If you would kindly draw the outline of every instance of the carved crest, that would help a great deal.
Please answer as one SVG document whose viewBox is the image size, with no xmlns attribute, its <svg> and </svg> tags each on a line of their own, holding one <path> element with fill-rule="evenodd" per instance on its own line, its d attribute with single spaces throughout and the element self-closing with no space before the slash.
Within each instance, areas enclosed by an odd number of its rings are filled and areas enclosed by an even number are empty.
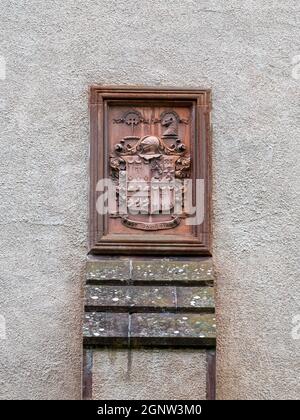
<svg viewBox="0 0 300 420">
<path fill-rule="evenodd" d="M 131 86 L 101 86 L 93 85 L 90 90 L 91 147 L 90 152 L 90 222 L 89 226 L 90 252 L 95 254 L 158 255 L 209 255 L 211 238 L 211 161 L 211 133 L 210 120 L 211 98 L 210 90 Z"/>
<path fill-rule="evenodd" d="M 176 183 L 176 178 L 181 179 L 189 176 L 191 160 L 187 154 L 185 145 L 174 134 L 174 142 L 168 146 L 163 139 L 153 135 L 146 135 L 137 140 L 133 137 L 124 138 L 114 147 L 114 151 L 110 157 L 111 174 L 118 187 L 119 199 L 125 201 L 126 214 L 113 216 L 121 218 L 122 224 L 132 229 L 149 230 L 171 229 L 179 225 L 182 217 L 175 214 L 176 197 L 181 193 L 182 186 Z M 120 184 L 120 174 L 126 177 L 124 183 Z"/>
</svg>

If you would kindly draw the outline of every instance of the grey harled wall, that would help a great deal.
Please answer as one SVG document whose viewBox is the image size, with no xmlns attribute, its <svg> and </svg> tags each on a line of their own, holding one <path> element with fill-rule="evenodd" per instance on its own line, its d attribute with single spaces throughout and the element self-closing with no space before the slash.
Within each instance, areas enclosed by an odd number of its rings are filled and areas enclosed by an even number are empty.
<svg viewBox="0 0 300 420">
<path fill-rule="evenodd" d="M 221 1 L 69 0 L 1 0 L 0 53 L 7 62 L 6 80 L 0 80 L 1 110 L 1 170 L 0 205 L 1 217 L 0 254 L 0 314 L 6 317 L 7 340 L 0 339 L 0 398 L 80 398 L 81 304 L 87 225 L 88 108 L 87 91 L 90 83 L 165 85 L 174 86 L 209 87 L 213 89 L 214 157 L 214 256 L 218 279 L 218 398 L 299 398 L 299 341 L 291 339 L 292 317 L 300 312 L 298 277 L 299 225 L 296 192 L 299 175 L 297 156 L 299 137 L 297 123 L 300 81 L 292 78 L 291 58 L 299 53 L 299 1 Z"/>
<path fill-rule="evenodd" d="M 93 363 L 92 398 L 97 400 L 116 399 L 139 399 L 143 400 L 156 399 L 202 399 L 206 400 L 206 375 L 207 363 L 205 351 L 189 349 L 150 349 L 131 350 L 99 349 L 93 352 Z"/>
</svg>

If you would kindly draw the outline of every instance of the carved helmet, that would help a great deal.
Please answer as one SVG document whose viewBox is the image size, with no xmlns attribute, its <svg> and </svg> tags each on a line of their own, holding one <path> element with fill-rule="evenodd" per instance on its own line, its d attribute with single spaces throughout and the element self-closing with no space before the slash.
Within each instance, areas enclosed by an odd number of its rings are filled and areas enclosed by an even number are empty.
<svg viewBox="0 0 300 420">
<path fill-rule="evenodd" d="M 139 155 L 147 160 L 161 156 L 161 153 L 159 152 L 160 142 L 158 138 L 155 136 L 149 135 L 144 137 L 141 141 L 139 145 L 140 151 Z"/>
</svg>

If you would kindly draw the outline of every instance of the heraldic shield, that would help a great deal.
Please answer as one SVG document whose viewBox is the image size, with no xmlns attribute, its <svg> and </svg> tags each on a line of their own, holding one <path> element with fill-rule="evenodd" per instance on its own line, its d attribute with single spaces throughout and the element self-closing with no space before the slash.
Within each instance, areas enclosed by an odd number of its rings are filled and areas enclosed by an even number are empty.
<svg viewBox="0 0 300 420">
<path fill-rule="evenodd" d="M 133 229 L 152 231 L 170 229 L 179 225 L 184 215 L 182 211 L 183 207 L 182 199 L 184 186 L 182 180 L 189 175 L 190 163 L 190 157 L 186 154 L 185 147 L 178 138 L 174 144 L 168 145 L 158 137 L 151 134 L 140 138 L 130 137 L 122 139 L 120 143 L 115 146 L 115 150 L 110 159 L 110 164 L 114 181 L 116 185 L 118 202 L 118 213 L 113 217 L 120 217 L 123 225 Z"/>
</svg>

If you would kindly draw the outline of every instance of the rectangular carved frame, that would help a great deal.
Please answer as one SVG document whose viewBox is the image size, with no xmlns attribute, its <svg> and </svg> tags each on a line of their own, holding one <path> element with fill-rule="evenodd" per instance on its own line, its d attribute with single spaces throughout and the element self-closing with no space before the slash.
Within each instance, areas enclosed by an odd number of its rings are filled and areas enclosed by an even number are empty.
<svg viewBox="0 0 300 420">
<path fill-rule="evenodd" d="M 210 122 L 211 100 L 211 92 L 207 89 L 152 88 L 124 86 L 126 87 L 93 85 L 90 89 L 90 132 L 91 136 L 90 153 L 90 207 L 89 230 L 89 254 L 128 254 L 193 255 L 211 255 L 211 129 Z M 201 225 L 193 227 L 193 238 L 179 237 L 171 239 L 166 235 L 159 232 L 145 240 L 144 235 L 110 235 L 108 231 L 108 215 L 98 215 L 96 208 L 97 195 L 96 188 L 98 180 L 109 176 L 109 156 L 107 126 L 107 110 L 110 103 L 127 103 L 140 103 L 173 103 L 182 102 L 191 104 L 193 108 L 193 133 L 194 143 L 191 155 L 192 163 L 192 179 L 204 179 L 205 187 L 205 201 L 204 205 L 205 219 Z"/>
</svg>

